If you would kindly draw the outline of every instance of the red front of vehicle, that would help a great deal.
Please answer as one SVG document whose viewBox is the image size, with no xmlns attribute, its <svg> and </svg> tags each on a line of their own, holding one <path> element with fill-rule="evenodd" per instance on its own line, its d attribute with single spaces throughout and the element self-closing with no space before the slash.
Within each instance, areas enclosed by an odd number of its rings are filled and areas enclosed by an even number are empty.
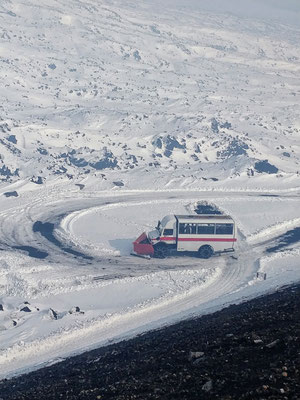
<svg viewBox="0 0 300 400">
<path fill-rule="evenodd" d="M 139 255 L 147 255 L 152 256 L 154 253 L 154 249 L 145 232 L 143 232 L 133 243 L 133 248 L 135 253 Z"/>
</svg>

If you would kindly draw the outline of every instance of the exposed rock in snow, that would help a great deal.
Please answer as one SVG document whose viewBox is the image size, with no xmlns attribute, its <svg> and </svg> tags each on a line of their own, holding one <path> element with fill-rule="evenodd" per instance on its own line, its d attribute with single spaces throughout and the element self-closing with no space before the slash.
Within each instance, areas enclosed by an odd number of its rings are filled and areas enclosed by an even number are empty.
<svg viewBox="0 0 300 400">
<path fill-rule="evenodd" d="M 264 160 L 262 161 L 257 161 L 254 166 L 255 170 L 258 172 L 262 173 L 275 174 L 278 172 L 278 168 L 268 162 L 268 160 Z"/>
<path fill-rule="evenodd" d="M 51 308 L 50 308 L 48 312 L 48 314 L 51 319 L 56 320 L 58 319 L 58 313 Z"/>
<path fill-rule="evenodd" d="M 14 191 L 10 192 L 6 192 L 5 191 L 4 196 L 9 197 L 18 197 L 18 195 L 17 191 Z"/>
</svg>

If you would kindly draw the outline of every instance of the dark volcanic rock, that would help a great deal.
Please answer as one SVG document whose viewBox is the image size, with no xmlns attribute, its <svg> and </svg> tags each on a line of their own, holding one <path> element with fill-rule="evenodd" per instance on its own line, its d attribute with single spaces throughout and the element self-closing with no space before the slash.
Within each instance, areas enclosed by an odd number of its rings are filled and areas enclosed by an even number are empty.
<svg viewBox="0 0 300 400">
<path fill-rule="evenodd" d="M 116 186 L 120 187 L 124 186 L 124 183 L 121 181 L 115 181 L 112 183 Z"/>
<path fill-rule="evenodd" d="M 75 186 L 79 187 L 80 190 L 84 189 L 85 185 L 83 184 L 75 184 Z"/>
<path fill-rule="evenodd" d="M 55 310 L 54 311 L 51 307 L 48 312 L 49 317 L 54 320 L 57 320 L 58 318 L 58 314 Z"/>
<path fill-rule="evenodd" d="M 13 171 L 5 165 L 3 165 L 0 169 L 0 175 L 5 176 L 7 178 L 14 176 L 19 176 L 19 170 L 17 169 L 14 171 Z"/>
<path fill-rule="evenodd" d="M 21 307 L 20 311 L 27 312 L 31 312 L 31 309 L 27 306 L 26 306 L 22 308 Z"/>
<path fill-rule="evenodd" d="M 175 148 L 180 149 L 185 149 L 186 147 L 186 145 L 184 144 L 180 144 L 177 139 L 172 136 L 168 135 L 165 139 L 165 150 L 164 154 L 166 157 L 170 157 L 172 153 Z"/>
<path fill-rule="evenodd" d="M 113 169 L 118 166 L 118 162 L 117 159 L 112 152 L 106 149 L 104 149 L 104 153 L 102 159 L 94 163 L 89 163 L 89 165 L 97 170 L 100 170 L 108 168 Z"/>
<path fill-rule="evenodd" d="M 265 172 L 269 174 L 275 174 L 278 172 L 278 168 L 275 166 L 269 163 L 268 160 L 265 160 L 261 161 L 257 161 L 254 166 L 254 167 L 256 171 L 261 173 Z"/>
<path fill-rule="evenodd" d="M 17 140 L 15 135 L 10 135 L 7 139 L 8 141 L 14 144 L 17 144 Z"/>
<path fill-rule="evenodd" d="M 218 151 L 217 153 L 218 157 L 228 158 L 233 156 L 246 155 L 247 155 L 247 151 L 245 151 L 249 149 L 249 146 L 245 143 L 242 141 L 237 139 L 233 139 L 226 148 L 222 151 Z"/>
<path fill-rule="evenodd" d="M 221 311 L 195 319 L 181 322 L 175 325 L 142 335 L 135 338 L 92 351 L 66 360 L 58 364 L 9 380 L 0 380 L 0 398 L 7 400 L 38 399 L 61 399 L 140 400 L 156 399 L 171 400 L 213 400 L 217 399 L 230 400 L 277 400 L 281 399 L 300 400 L 300 317 L 300 284 L 239 305 L 233 305 Z"/>
<path fill-rule="evenodd" d="M 218 121 L 214 118 L 212 118 L 211 123 L 211 128 L 214 133 L 219 133 L 219 125 Z"/>
<path fill-rule="evenodd" d="M 184 143 L 180 143 L 174 136 L 168 135 L 165 137 L 157 137 L 152 143 L 154 146 L 160 149 L 165 148 L 164 153 L 165 157 L 170 157 L 172 154 L 174 149 L 179 149 L 186 150 L 186 144 Z"/>
<path fill-rule="evenodd" d="M 32 177 L 31 179 L 31 183 L 32 182 L 36 184 L 43 184 L 44 182 L 44 178 L 40 176 L 36 177 Z"/>
<path fill-rule="evenodd" d="M 11 192 L 6 192 L 3 194 L 7 197 L 18 197 L 18 195 L 17 191 L 13 191 Z"/>
</svg>

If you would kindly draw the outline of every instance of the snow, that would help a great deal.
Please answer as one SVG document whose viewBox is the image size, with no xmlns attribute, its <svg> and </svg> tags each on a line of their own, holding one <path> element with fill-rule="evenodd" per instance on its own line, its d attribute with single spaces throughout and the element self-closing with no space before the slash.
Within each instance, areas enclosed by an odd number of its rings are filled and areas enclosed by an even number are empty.
<svg viewBox="0 0 300 400">
<path fill-rule="evenodd" d="M 9 377 L 60 361 L 65 357 L 193 316 L 199 316 L 263 294 L 300 280 L 300 244 L 296 241 L 270 253 L 266 250 L 274 247 L 285 233 L 300 227 L 299 149 L 299 28 L 295 26 L 290 11 L 299 12 L 299 6 L 290 1 L 284 5 L 279 24 L 274 21 L 280 3 L 268 0 L 260 14 L 256 8 L 251 13 L 233 1 L 223 2 L 174 2 L 168 7 L 153 0 L 147 2 L 57 1 L 51 7 L 44 1 L 4 1 L 0 7 L 0 80 L 1 84 L 0 133 L 0 305 L 0 378 Z M 194 213 L 199 201 L 206 201 L 234 218 L 238 228 L 238 240 L 234 254 L 203 260 L 190 256 L 148 260 L 130 256 L 132 241 L 144 231 L 152 230 L 165 215 Z M 279 169 L 276 173 L 259 172 L 255 167 L 256 162 L 265 160 Z M 45 230 L 34 229 L 37 223 Z"/>
</svg>

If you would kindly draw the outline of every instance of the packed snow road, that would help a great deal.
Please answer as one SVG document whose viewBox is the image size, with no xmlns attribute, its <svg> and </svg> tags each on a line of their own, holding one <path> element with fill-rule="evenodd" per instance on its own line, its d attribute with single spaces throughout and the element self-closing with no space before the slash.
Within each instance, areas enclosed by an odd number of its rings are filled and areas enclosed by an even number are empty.
<svg viewBox="0 0 300 400">
<path fill-rule="evenodd" d="M 40 367 L 75 353 L 167 324 L 192 315 L 208 313 L 235 302 L 240 302 L 280 286 L 300 279 L 299 262 L 300 252 L 297 240 L 290 244 L 281 240 L 286 231 L 296 232 L 300 222 L 298 215 L 299 200 L 293 191 L 275 193 L 270 197 L 261 192 L 189 191 L 119 191 L 95 192 L 64 184 L 46 187 L 35 191 L 27 190 L 26 186 L 19 188 L 20 196 L 12 199 L 1 198 L 0 229 L 0 260 L 1 264 L 0 283 L 0 303 L 3 309 L 0 314 L 0 377 L 7 377 Z M 206 200 L 234 218 L 239 229 L 236 251 L 233 256 L 225 255 L 205 260 L 192 257 L 175 257 L 146 260 L 130 256 L 131 243 L 142 231 L 151 229 L 165 215 L 175 213 L 193 213 L 200 200 Z M 265 252 L 269 247 L 279 251 Z"/>
</svg>

